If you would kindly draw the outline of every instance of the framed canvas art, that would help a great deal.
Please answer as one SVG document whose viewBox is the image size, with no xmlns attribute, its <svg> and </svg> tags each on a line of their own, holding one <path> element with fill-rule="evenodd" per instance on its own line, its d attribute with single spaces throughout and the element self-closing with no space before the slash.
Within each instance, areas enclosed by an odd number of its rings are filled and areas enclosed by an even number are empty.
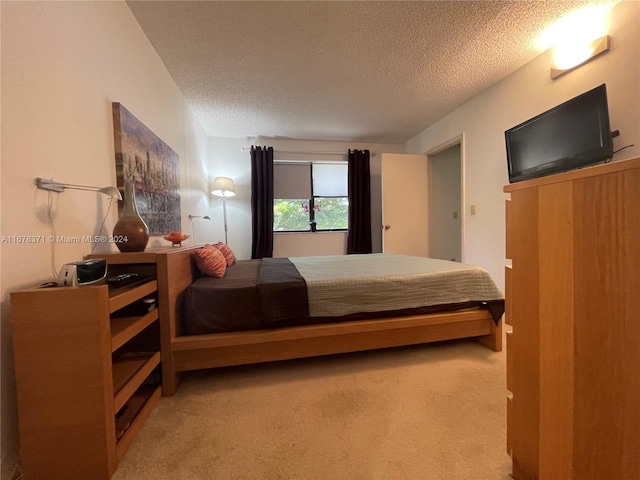
<svg viewBox="0 0 640 480">
<path fill-rule="evenodd" d="M 162 235 L 176 231 L 181 231 L 180 182 L 179 157 L 173 150 L 118 102 L 112 102 L 113 114 L 117 187 L 124 196 L 125 180 L 130 179 L 134 182 L 136 203 L 138 212 L 148 226 L 150 235 Z M 119 202 L 122 209 L 123 202 Z"/>
</svg>

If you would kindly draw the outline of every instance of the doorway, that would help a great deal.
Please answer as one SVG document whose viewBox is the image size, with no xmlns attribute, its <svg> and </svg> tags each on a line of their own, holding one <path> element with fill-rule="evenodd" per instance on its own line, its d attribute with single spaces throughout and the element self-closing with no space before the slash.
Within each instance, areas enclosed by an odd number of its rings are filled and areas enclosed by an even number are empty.
<svg viewBox="0 0 640 480">
<path fill-rule="evenodd" d="M 429 257 L 459 262 L 463 262 L 463 221 L 464 211 L 462 207 L 463 203 L 463 173 L 462 136 L 427 154 L 428 161 L 429 195 L 428 235 Z"/>
</svg>

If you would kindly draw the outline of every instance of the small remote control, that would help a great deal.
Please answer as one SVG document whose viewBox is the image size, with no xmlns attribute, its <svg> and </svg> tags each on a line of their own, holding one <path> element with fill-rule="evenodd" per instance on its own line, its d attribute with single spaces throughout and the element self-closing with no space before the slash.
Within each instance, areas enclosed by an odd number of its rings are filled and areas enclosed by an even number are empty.
<svg viewBox="0 0 640 480">
<path fill-rule="evenodd" d="M 128 280 L 130 281 L 135 279 L 139 275 L 136 273 L 124 273 L 113 277 L 110 277 L 108 280 L 109 283 L 120 284 Z"/>
</svg>

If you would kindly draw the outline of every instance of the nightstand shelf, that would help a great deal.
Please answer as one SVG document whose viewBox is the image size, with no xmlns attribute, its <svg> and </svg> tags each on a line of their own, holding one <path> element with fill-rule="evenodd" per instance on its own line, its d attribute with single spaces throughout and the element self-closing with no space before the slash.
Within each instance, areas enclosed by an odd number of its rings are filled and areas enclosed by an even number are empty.
<svg viewBox="0 0 640 480">
<path fill-rule="evenodd" d="M 116 447 L 117 461 L 120 461 L 130 446 L 136 435 L 140 430 L 158 402 L 162 394 L 161 386 L 151 386 L 143 385 L 134 394 L 130 399 L 126 406 L 126 410 L 116 419 L 116 435 L 119 439 Z"/>
<path fill-rule="evenodd" d="M 150 374 L 160 363 L 160 352 L 155 352 L 154 354 L 114 359 L 113 364 L 113 391 L 116 392 L 114 397 L 115 407 L 116 414 L 142 384 Z"/>
<path fill-rule="evenodd" d="M 12 293 L 11 298 L 23 474 L 25 480 L 41 480 L 67 478 L 89 478 L 93 480 L 107 480 L 113 475 L 120 460 L 156 404 L 162 393 L 159 371 L 161 363 L 158 308 L 149 311 L 143 299 L 157 296 L 157 282 L 152 275 L 121 289 L 106 284 L 59 288 L 40 288 Z"/>
<path fill-rule="evenodd" d="M 140 284 L 136 284 L 121 288 L 110 288 L 109 295 L 109 309 L 110 313 L 116 312 L 118 310 L 125 307 L 142 298 L 157 291 L 157 280 L 153 280 Z"/>
<path fill-rule="evenodd" d="M 120 317 L 116 316 L 112 316 L 111 321 L 111 350 L 114 352 L 158 319 L 158 310 L 155 309 L 142 316 L 124 316 Z"/>
</svg>

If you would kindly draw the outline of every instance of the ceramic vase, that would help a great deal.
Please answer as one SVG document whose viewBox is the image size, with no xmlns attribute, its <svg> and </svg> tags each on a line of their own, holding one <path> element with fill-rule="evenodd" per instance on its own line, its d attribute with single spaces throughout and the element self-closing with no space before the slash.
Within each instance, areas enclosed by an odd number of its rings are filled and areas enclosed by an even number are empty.
<svg viewBox="0 0 640 480">
<path fill-rule="evenodd" d="M 122 252 L 137 252 L 144 251 L 149 239 L 149 230 L 146 224 L 139 214 L 137 210 L 135 199 L 135 190 L 133 181 L 127 181 L 125 184 L 124 201 L 124 208 L 114 228 L 113 233 L 114 241 L 118 249 Z"/>
</svg>

